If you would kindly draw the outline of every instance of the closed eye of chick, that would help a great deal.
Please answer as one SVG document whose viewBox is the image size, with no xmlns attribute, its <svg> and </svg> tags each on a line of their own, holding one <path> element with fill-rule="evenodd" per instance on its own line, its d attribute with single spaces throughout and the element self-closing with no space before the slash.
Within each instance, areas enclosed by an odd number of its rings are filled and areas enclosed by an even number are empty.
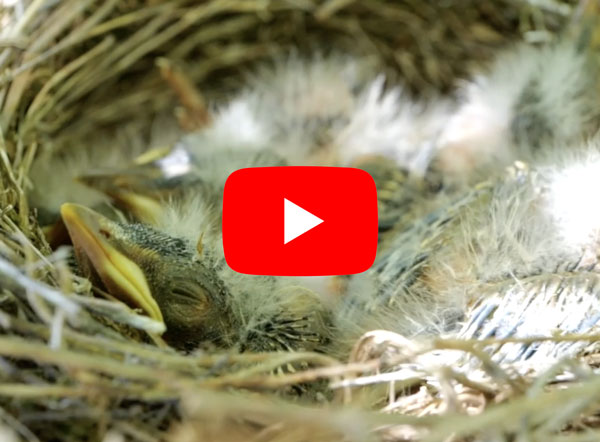
<svg viewBox="0 0 600 442">
<path fill-rule="evenodd" d="M 285 349 L 316 349 L 327 341 L 327 311 L 315 294 L 298 286 L 293 279 L 238 275 L 226 266 L 220 250 L 215 245 L 221 241 L 207 239 L 201 247 L 189 238 L 172 235 L 170 228 L 159 229 L 143 224 L 114 222 L 85 207 L 67 203 L 61 209 L 63 219 L 69 231 L 80 265 L 91 279 L 116 297 L 142 310 L 152 318 L 164 322 L 167 330 L 164 339 L 177 348 L 191 349 L 207 343 L 223 348 L 251 349 L 257 351 Z"/>
<path fill-rule="evenodd" d="M 85 179 L 114 196 L 123 191 L 130 209 L 145 222 L 120 223 L 112 221 L 85 207 L 68 203 L 62 206 L 62 216 L 71 237 L 80 267 L 97 284 L 113 295 L 166 325 L 165 339 L 176 348 L 191 349 L 204 345 L 255 351 L 304 349 L 311 350 L 322 348 L 330 339 L 330 311 L 318 295 L 300 284 L 298 279 L 240 275 L 228 268 L 224 259 L 220 234 L 221 201 L 223 185 L 230 172 L 240 167 L 281 165 L 279 156 L 260 151 L 226 148 L 214 150 L 207 146 L 200 159 L 191 152 L 190 169 L 175 177 L 195 176 L 182 187 L 172 182 L 163 174 L 154 175 L 160 164 L 152 163 L 140 165 L 141 169 L 89 176 Z M 148 218 L 147 205 L 135 206 L 141 199 L 131 194 L 140 195 L 154 202 L 152 216 Z"/>
<path fill-rule="evenodd" d="M 227 340 L 229 330 L 225 289 L 215 272 L 195 258 L 195 252 L 192 245 L 181 239 L 172 237 L 146 225 L 119 223 L 109 220 L 98 213 L 79 205 L 67 203 L 61 207 L 61 213 L 72 240 L 79 265 L 90 278 L 115 296 L 133 306 L 140 308 L 153 319 L 165 322 L 169 334 L 176 340 L 186 341 L 190 339 Z"/>
<path fill-rule="evenodd" d="M 373 305 L 372 299 L 381 281 L 370 272 L 352 277 L 340 299 L 334 299 L 322 288 L 326 285 L 296 278 L 279 278 L 238 275 L 226 266 L 221 248 L 220 225 L 222 189 L 229 174 L 242 167 L 320 163 L 313 154 L 320 145 L 321 128 L 329 131 L 328 144 L 336 153 L 321 163 L 328 165 L 352 164 L 370 171 L 377 179 L 381 213 L 381 230 L 393 236 L 435 204 L 425 204 L 436 191 L 423 177 L 430 156 L 432 141 L 439 130 L 438 122 L 395 90 L 385 90 L 382 77 L 353 77 L 353 70 L 363 68 L 359 62 L 344 61 L 342 70 L 338 59 L 317 62 L 295 61 L 278 69 L 278 77 L 291 79 L 270 90 L 260 87 L 262 76 L 250 90 L 215 112 L 212 125 L 182 138 L 172 149 L 145 154 L 126 167 L 97 167 L 81 174 L 79 180 L 108 197 L 116 205 L 132 215 L 135 222 L 116 222 L 80 205 L 65 204 L 61 211 L 82 270 L 96 284 L 118 298 L 166 324 L 165 338 L 174 346 L 187 349 L 205 344 L 255 351 L 286 349 L 322 350 L 329 348 L 341 355 L 352 338 L 384 319 L 419 322 L 419 312 L 411 307 L 401 311 L 383 308 L 379 314 L 368 317 L 363 304 Z M 330 100 L 315 109 L 292 105 L 325 88 L 329 83 L 343 88 L 348 99 L 343 105 Z M 272 116 L 275 103 L 285 101 L 285 110 Z M 298 67 L 308 77 L 296 79 Z M 303 136 L 299 137 L 290 128 L 298 127 Z M 348 68 L 350 73 L 346 83 L 343 78 Z M 250 112 L 240 113 L 243 106 Z"/>
</svg>

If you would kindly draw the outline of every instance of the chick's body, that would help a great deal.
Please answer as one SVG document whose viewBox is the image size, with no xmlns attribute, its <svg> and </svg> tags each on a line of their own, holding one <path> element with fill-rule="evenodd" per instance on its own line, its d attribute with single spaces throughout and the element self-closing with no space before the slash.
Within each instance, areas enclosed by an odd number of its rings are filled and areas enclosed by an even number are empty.
<svg viewBox="0 0 600 442">
<path fill-rule="evenodd" d="M 596 132 L 600 118 L 600 86 L 598 82 L 599 64 L 598 53 L 588 48 L 582 48 L 572 40 L 567 40 L 538 47 L 522 44 L 511 50 L 500 54 L 488 70 L 475 76 L 462 90 L 457 108 L 443 129 L 437 142 L 437 151 L 433 166 L 451 181 L 475 182 L 490 174 L 496 174 L 515 160 L 529 160 L 544 154 L 547 150 L 578 142 Z"/>
<path fill-rule="evenodd" d="M 412 223 L 434 209 L 443 199 L 435 198 L 437 190 L 425 177 L 432 149 L 449 107 L 444 100 L 438 104 L 414 103 L 397 87 L 391 87 L 362 61 L 334 56 L 304 60 L 295 57 L 262 71 L 249 82 L 249 86 L 229 102 L 216 106 L 211 125 L 198 132 L 182 137 L 172 149 L 145 153 L 126 166 L 93 167 L 78 179 L 98 191 L 127 213 L 132 222 L 116 222 L 74 205 L 63 206 L 63 216 L 82 267 L 94 282 L 124 301 L 165 322 L 167 339 L 177 346 L 189 348 L 205 343 L 243 350 L 305 349 L 326 351 L 343 357 L 353 340 L 369 329 L 385 326 L 411 334 L 429 329 L 434 317 L 422 315 L 428 302 L 433 307 L 434 297 L 401 301 L 400 289 L 390 294 L 419 264 L 418 242 L 412 240 L 413 250 L 393 240 L 398 234 L 410 239 Z M 376 270 L 347 278 L 292 278 L 239 275 L 228 268 L 224 260 L 220 232 L 222 190 L 229 173 L 243 167 L 286 165 L 351 165 L 365 169 L 375 178 L 378 193 L 381 237 L 380 254 L 389 247 L 399 248 L 406 265 L 392 274 Z M 118 269 L 111 262 L 122 263 Z"/>
<path fill-rule="evenodd" d="M 385 90 L 383 79 L 337 82 L 335 69 L 294 64 L 278 78 L 287 79 L 268 90 L 260 83 L 217 111 L 214 126 L 182 140 L 178 147 L 161 159 L 142 165 L 160 171 L 160 209 L 147 221 L 154 226 L 121 227 L 147 233 L 131 232 L 126 237 L 144 243 L 139 256 L 129 255 L 140 266 L 172 332 L 178 332 L 187 342 L 204 341 L 241 350 L 312 349 L 343 356 L 348 346 L 366 330 L 386 328 L 407 335 L 449 333 L 470 337 L 548 335 L 556 329 L 580 332 L 596 327 L 598 306 L 598 295 L 587 290 L 595 280 L 600 217 L 588 207 L 597 174 L 597 143 L 569 145 L 594 130 L 598 121 L 596 66 L 592 56 L 566 43 L 544 48 L 522 48 L 503 58 L 489 76 L 473 82 L 458 113 L 446 123 L 447 103 L 430 108 L 407 101 L 397 89 Z M 286 164 L 355 165 L 369 171 L 376 179 L 380 209 L 381 246 L 373 270 L 348 279 L 339 299 L 325 296 L 325 291 L 301 279 L 238 275 L 224 264 L 220 234 L 221 191 L 229 172 L 242 167 Z M 496 356 L 508 360 L 545 358 L 549 364 L 565 350 L 555 345 L 537 351 L 531 346 L 504 347 Z M 467 182 L 475 182 L 482 170 L 489 171 L 490 180 L 441 192 L 427 174 L 431 166 L 448 182 L 465 172 Z M 333 83 L 342 99 L 339 103 L 325 95 L 319 106 L 312 107 L 314 94 Z M 522 161 L 505 171 L 504 166 L 522 158 L 533 160 L 533 172 Z M 537 325 L 532 319 L 541 308 L 548 320 Z M 187 253 L 164 252 L 156 241 Z M 569 299 L 579 299 L 583 308 L 569 310 Z M 133 190 L 157 189 L 145 183 Z M 588 195 L 576 204 L 573 195 Z M 282 112 L 276 113 L 274 103 L 282 103 Z M 434 145 L 439 148 L 431 165 Z M 513 82 L 513 70 L 522 74 Z M 243 124 L 232 117 L 244 115 Z M 122 251 L 137 250 L 131 244 Z M 160 258 L 157 265 L 149 256 Z M 186 300 L 193 299 L 191 310 Z"/>
<path fill-rule="evenodd" d="M 416 236 L 418 244 L 413 253 L 408 253 L 409 237 L 398 235 L 398 244 L 382 257 L 377 267 L 382 288 L 377 298 L 389 304 L 390 299 L 404 309 L 411 308 L 417 312 L 409 317 L 426 319 L 420 324 L 430 325 L 429 332 L 446 331 L 462 338 L 530 338 L 534 336 L 549 337 L 557 333 L 597 333 L 600 317 L 600 293 L 597 288 L 599 264 L 600 217 L 595 206 L 588 204 L 594 197 L 598 179 L 599 156 L 598 141 L 552 151 L 549 157 L 530 166 L 518 162 L 502 176 L 477 186 L 433 217 L 433 223 L 425 227 L 424 234 Z M 538 368 L 550 366 L 562 357 L 578 355 L 589 344 L 585 342 L 550 342 L 511 343 L 490 349 L 497 361 L 525 363 Z"/>
<path fill-rule="evenodd" d="M 161 313 L 167 329 L 165 338 L 175 346 L 189 349 L 204 344 L 255 351 L 302 349 L 311 350 L 321 348 L 329 339 L 328 312 L 322 299 L 309 289 L 302 287 L 297 279 L 240 275 L 228 268 L 224 259 L 220 234 L 220 223 L 223 185 L 230 172 L 242 167 L 280 165 L 285 163 L 280 157 L 266 150 L 234 149 L 195 143 L 197 138 L 183 140 L 185 146 L 193 145 L 198 150 L 186 149 L 190 169 L 171 176 L 163 173 L 159 179 L 150 180 L 151 186 L 140 180 L 117 190 L 143 192 L 157 203 L 146 223 L 133 222 L 129 223 L 115 222 L 81 206 L 69 204 L 63 206 L 62 213 L 80 261 L 89 263 L 90 274 L 100 274 L 99 282 L 112 293 L 136 306 L 144 307 L 139 300 L 144 298 L 139 287 L 146 285 Z M 105 261 L 125 262 L 118 275 L 106 271 Z M 183 155 L 181 146 L 160 160 L 173 162 L 172 155 Z M 93 178 L 105 186 L 114 176 L 98 175 Z M 147 170 L 166 166 L 157 162 L 141 166 Z M 183 189 L 179 184 L 184 176 L 192 176 Z M 101 260 L 97 255 L 106 255 L 111 259 Z M 107 188 L 114 192 L 111 181 Z M 174 177 L 179 183 L 170 181 Z"/>
</svg>

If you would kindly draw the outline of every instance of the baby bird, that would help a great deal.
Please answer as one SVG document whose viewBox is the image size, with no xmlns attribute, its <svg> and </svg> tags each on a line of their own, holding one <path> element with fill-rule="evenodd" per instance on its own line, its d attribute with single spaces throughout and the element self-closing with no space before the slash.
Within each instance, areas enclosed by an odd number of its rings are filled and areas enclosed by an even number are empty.
<svg viewBox="0 0 600 442">
<path fill-rule="evenodd" d="M 114 222 L 92 210 L 76 204 L 66 203 L 61 207 L 61 214 L 71 237 L 80 267 L 95 284 L 159 321 L 164 321 L 167 331 L 165 337 L 174 347 L 191 349 L 207 343 L 223 348 L 259 351 L 301 349 L 311 350 L 323 345 L 327 340 L 327 313 L 319 297 L 311 291 L 300 287 L 294 279 L 239 275 L 227 267 L 217 245 L 219 235 L 212 219 L 207 219 L 206 214 L 211 213 L 201 199 L 186 203 L 184 211 L 177 204 L 166 208 L 161 228 L 154 228 L 146 224 Z M 176 218 L 179 222 L 174 229 L 168 227 Z M 184 223 L 187 227 L 185 236 L 180 236 Z"/>
<path fill-rule="evenodd" d="M 78 179 L 109 197 L 112 202 L 133 216 L 134 222 L 112 219 L 79 204 L 65 203 L 60 210 L 82 270 L 99 287 L 167 325 L 165 338 L 175 346 L 188 349 L 203 345 L 254 351 L 286 349 L 325 350 L 341 356 L 355 338 L 377 321 L 356 319 L 365 317 L 362 303 L 376 294 L 378 281 L 371 272 L 350 278 L 342 289 L 333 293 L 326 280 L 239 275 L 228 268 L 224 260 L 220 234 L 221 201 L 224 183 L 230 173 L 242 167 L 294 165 L 355 165 L 369 171 L 377 179 L 382 231 L 389 231 L 401 221 L 408 224 L 435 191 L 423 177 L 441 119 L 434 118 L 444 106 L 430 112 L 429 107 L 408 101 L 398 88 L 386 90 L 383 77 L 370 78 L 363 73 L 364 63 L 344 58 L 318 59 L 304 62 L 292 57 L 289 61 L 259 75 L 242 93 L 225 105 L 217 106 L 210 126 L 197 133 L 183 137 L 172 149 L 155 150 L 138 157 L 127 167 L 93 167 Z"/>
<path fill-rule="evenodd" d="M 283 166 L 288 165 L 285 159 L 268 149 L 260 149 L 217 138 L 212 134 L 197 133 L 183 137 L 173 148 L 147 152 L 134 160 L 128 167 L 116 167 L 90 171 L 78 177 L 78 181 L 106 195 L 120 208 L 131 214 L 136 220 L 152 224 L 158 223 L 162 215 L 164 202 L 178 200 L 187 194 L 197 192 L 209 198 L 220 198 L 225 182 L 230 173 L 241 168 L 257 166 Z M 214 201 L 216 206 L 220 205 L 220 199 Z"/>
<path fill-rule="evenodd" d="M 61 167 L 65 168 L 73 162 L 77 167 L 69 170 L 70 177 L 87 166 L 94 172 L 79 181 L 91 180 L 98 185 L 87 193 L 78 191 L 82 186 L 69 180 L 68 176 L 42 181 L 47 175 L 39 174 L 34 181 L 38 188 L 69 201 L 60 207 L 60 214 L 72 242 L 80 271 L 98 287 L 167 326 L 165 338 L 174 347 L 189 350 L 205 345 L 234 349 L 259 351 L 321 348 L 329 339 L 328 312 L 323 302 L 313 291 L 301 286 L 297 279 L 238 275 L 226 266 L 221 248 L 220 229 L 220 213 L 223 184 L 231 171 L 244 167 L 281 165 L 286 163 L 278 156 L 266 150 L 225 146 L 200 135 L 194 135 L 192 140 L 184 138 L 178 148 L 169 151 L 168 155 L 151 158 L 142 156 L 127 172 L 114 175 L 126 162 L 119 154 L 120 168 L 106 160 L 110 152 L 98 156 L 99 161 L 84 161 L 66 160 Z M 126 204 L 143 223 L 131 221 L 99 209 L 116 200 Z M 52 213 L 60 199 L 33 200 Z M 98 199 L 87 199 L 94 210 L 83 205 L 88 195 L 100 195 Z M 198 149 L 185 149 L 180 146 L 194 142 Z M 96 155 L 81 155 L 86 159 L 95 159 Z M 54 158 L 53 164 L 61 164 L 61 158 Z M 38 164 L 39 171 L 49 166 Z M 115 177 L 126 181 L 114 182 Z"/>
<path fill-rule="evenodd" d="M 550 150 L 548 157 L 529 166 L 518 162 L 502 177 L 482 183 L 425 219 L 423 224 L 398 237 L 375 267 L 382 289 L 371 301 L 371 308 L 411 312 L 407 316 L 419 320 L 400 331 L 411 336 L 417 333 L 447 333 L 466 338 L 553 336 L 557 333 L 596 333 L 600 316 L 600 293 L 597 289 L 599 275 L 600 213 L 592 203 L 600 174 L 600 143 L 596 140 L 586 144 Z M 541 344 L 507 344 L 491 350 L 496 361 L 525 363 L 539 368 L 554 364 L 559 358 L 578 355 L 588 344 L 584 341 L 564 343 L 548 342 Z"/>
<path fill-rule="evenodd" d="M 169 143 L 173 136 L 173 127 L 164 120 L 160 120 L 153 127 L 152 132 L 155 132 L 149 145 L 138 135 L 138 127 L 128 127 L 109 137 L 100 137 L 89 144 L 73 146 L 69 145 L 54 146 L 40 153 L 33 163 L 29 176 L 28 195 L 30 205 L 36 209 L 39 223 L 43 226 L 49 245 L 55 248 L 68 242 L 68 236 L 60 216 L 60 205 L 67 201 L 85 205 L 112 219 L 116 219 L 121 216 L 114 208 L 112 199 L 105 191 L 97 189 L 82 182 L 79 178 L 86 174 L 96 170 L 112 170 L 119 169 L 146 150 Z"/>
<path fill-rule="evenodd" d="M 600 213 L 592 202 L 599 179 L 600 145 L 597 139 L 586 144 L 570 147 L 565 151 L 555 151 L 524 175 L 517 189 L 510 189 L 514 184 L 504 184 L 495 191 L 490 210 L 462 222 L 463 229 L 468 229 L 470 241 L 464 243 L 463 252 L 471 251 L 468 256 L 472 264 L 471 274 L 479 279 L 475 286 L 468 282 L 461 288 L 468 293 L 469 306 L 467 319 L 459 336 L 476 338 L 550 336 L 558 333 L 597 334 L 600 317 L 600 293 L 597 288 L 599 275 Z M 535 367 L 547 366 L 560 358 L 577 356 L 590 344 L 585 341 L 557 343 L 508 344 L 493 350 L 496 360 L 504 362 L 521 361 Z"/>
<path fill-rule="evenodd" d="M 248 80 L 248 85 L 228 102 L 214 105 L 211 125 L 180 140 L 172 150 L 163 151 L 156 155 L 144 155 L 133 167 L 93 171 L 79 178 L 83 182 L 109 195 L 118 206 L 134 214 L 138 220 L 153 223 L 154 212 L 160 212 L 160 200 L 173 197 L 182 189 L 213 181 L 214 162 L 228 162 L 232 166 L 216 179 L 223 183 L 229 172 L 247 165 L 247 159 L 257 155 L 279 155 L 280 161 L 271 165 L 305 165 L 350 166 L 363 168 L 375 177 L 378 191 L 381 231 L 387 232 L 402 219 L 407 222 L 421 214 L 421 208 L 437 190 L 437 185 L 424 177 L 438 136 L 450 108 L 445 100 L 429 103 L 412 101 L 399 86 L 386 86 L 384 77 L 376 74 L 368 61 L 335 55 L 305 59 L 293 56 L 275 62 L 272 67 L 265 67 Z"/>
<path fill-rule="evenodd" d="M 600 95 L 598 55 L 590 49 L 580 47 L 569 40 L 539 47 L 535 47 L 523 44 L 499 56 L 486 72 L 478 75 L 461 90 L 461 103 L 442 131 L 437 143 L 437 151 L 432 167 L 450 182 L 475 182 L 517 160 L 528 160 L 542 154 L 544 149 L 576 143 L 595 132 L 600 120 Z"/>
</svg>

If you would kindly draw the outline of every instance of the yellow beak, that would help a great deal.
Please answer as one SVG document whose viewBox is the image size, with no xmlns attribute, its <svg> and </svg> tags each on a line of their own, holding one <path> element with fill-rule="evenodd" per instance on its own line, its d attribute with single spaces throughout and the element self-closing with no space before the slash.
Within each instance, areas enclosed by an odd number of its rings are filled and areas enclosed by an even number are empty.
<svg viewBox="0 0 600 442">
<path fill-rule="evenodd" d="M 150 224 L 155 224 L 161 218 L 162 208 L 158 201 L 161 196 L 159 192 L 145 186 L 155 178 L 151 175 L 147 176 L 135 173 L 120 172 L 116 173 L 97 174 L 83 175 L 76 178 L 79 182 L 104 193 L 112 199 L 118 207 L 133 214 L 137 220 Z"/>
<path fill-rule="evenodd" d="M 96 272 L 108 291 L 116 297 L 130 305 L 139 307 L 153 319 L 164 322 L 161 310 L 152 295 L 144 275 L 138 265 L 115 248 L 110 242 L 112 221 L 85 207 L 77 204 L 66 203 L 61 206 L 61 215 L 72 241 L 79 259 L 86 258 Z"/>
</svg>

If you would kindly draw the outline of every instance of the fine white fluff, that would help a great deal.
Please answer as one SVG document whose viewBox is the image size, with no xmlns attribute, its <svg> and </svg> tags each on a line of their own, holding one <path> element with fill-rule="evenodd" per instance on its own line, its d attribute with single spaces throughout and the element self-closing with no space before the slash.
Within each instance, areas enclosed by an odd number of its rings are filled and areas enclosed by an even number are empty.
<svg viewBox="0 0 600 442">
<path fill-rule="evenodd" d="M 550 152 L 545 159 L 538 162 L 528 176 L 507 181 L 497 187 L 491 202 L 485 210 L 478 209 L 464 217 L 461 224 L 467 247 L 474 251 L 467 255 L 472 257 L 476 274 L 487 281 L 509 274 L 531 274 L 537 272 L 552 272 L 570 265 L 589 265 L 586 255 L 597 246 L 600 232 L 600 211 L 594 203 L 600 181 L 600 153 L 598 140 L 578 146 L 563 146 Z"/>
<path fill-rule="evenodd" d="M 405 169 L 421 177 L 425 172 L 433 155 L 436 140 L 449 114 L 450 106 L 445 100 L 439 99 L 435 102 L 415 102 L 400 86 L 385 90 L 385 78 L 381 75 L 371 82 L 356 96 L 356 104 L 346 124 L 342 125 L 336 133 L 333 141 L 342 164 L 350 164 L 354 159 L 363 155 L 375 154 L 382 155 L 396 162 Z"/>
<path fill-rule="evenodd" d="M 218 140 L 229 143 L 245 145 L 252 147 L 261 147 L 265 141 L 271 139 L 273 135 L 271 130 L 265 122 L 260 120 L 254 109 L 250 100 L 245 100 L 241 98 L 237 98 L 230 102 L 227 106 L 215 109 L 214 114 L 215 118 L 211 125 L 203 131 L 208 136 Z"/>
<path fill-rule="evenodd" d="M 567 42 L 538 48 L 526 45 L 521 45 L 500 55 L 487 71 L 478 75 L 462 89 L 460 104 L 454 116 L 450 118 L 439 139 L 437 167 L 452 176 L 469 175 L 479 168 L 492 165 L 507 164 L 516 159 L 527 159 L 535 149 L 548 144 L 553 145 L 575 141 L 590 131 L 590 122 L 598 117 L 599 104 L 596 80 L 598 71 L 587 53 L 578 51 L 573 43 Z"/>
<path fill-rule="evenodd" d="M 548 181 L 547 209 L 555 220 L 558 231 L 566 243 L 578 247 L 594 244 L 597 240 L 600 232 L 600 205 L 595 202 L 597 198 L 597 191 L 600 187 L 600 142 L 597 140 L 589 142 L 585 151 L 575 150 L 571 153 L 565 152 L 559 162 L 568 164 L 557 167 L 545 166 L 544 171 Z"/>
<path fill-rule="evenodd" d="M 155 227 L 169 235 L 185 239 L 195 245 L 201 236 L 206 247 L 216 248 L 220 242 L 220 209 L 213 200 L 208 200 L 201 194 L 197 192 L 191 192 L 182 198 L 163 202 L 163 209 L 159 217 L 156 221 Z"/>
<path fill-rule="evenodd" d="M 462 323 L 467 324 L 461 335 L 483 337 L 487 334 L 526 336 L 552 334 L 556 330 L 589 333 L 599 320 L 600 295 L 595 292 L 597 284 L 585 272 L 598 267 L 597 248 L 600 241 L 600 212 L 594 203 L 600 183 L 600 141 L 594 141 L 582 145 L 549 149 L 547 156 L 529 168 L 519 163 L 497 180 L 470 190 L 460 197 L 447 197 L 446 202 L 441 201 L 437 210 L 397 236 L 370 272 L 375 279 L 376 295 L 371 292 L 349 291 L 349 301 L 338 316 L 338 326 L 351 333 L 363 327 L 383 328 L 406 335 L 458 332 Z M 552 355 L 548 363 L 565 354 L 559 347 L 545 346 L 544 355 Z M 497 357 L 514 359 L 521 354 L 517 349 L 508 347 Z"/>
<path fill-rule="evenodd" d="M 600 329 L 600 300 L 597 253 L 600 237 L 600 212 L 595 203 L 600 177 L 600 142 L 596 140 L 586 144 L 552 151 L 535 167 L 530 176 L 519 185 L 504 183 L 499 186 L 489 207 L 462 221 L 462 235 L 465 247 L 454 245 L 447 250 L 444 259 L 464 253 L 472 267 L 469 271 L 471 277 L 449 284 L 450 290 L 465 290 L 474 304 L 466 310 L 465 325 L 458 334 L 464 338 L 552 336 L 557 333 L 596 334 Z M 530 344 L 513 343 L 492 349 L 494 358 L 498 362 L 521 362 L 525 370 L 529 367 L 540 369 L 546 368 L 562 358 L 576 356 L 587 347 L 588 343 L 584 341 L 558 343 L 550 342 Z"/>
<path fill-rule="evenodd" d="M 361 91 L 372 77 L 373 67 L 366 59 L 354 59 L 343 55 L 317 56 L 307 59 L 292 55 L 275 62 L 272 68 L 266 66 L 259 70 L 250 78 L 247 91 L 241 94 L 241 98 L 251 102 L 256 115 L 263 121 L 267 123 L 277 138 L 282 137 L 298 141 L 302 144 L 313 142 L 313 137 L 318 137 L 324 125 L 333 127 L 346 121 L 356 104 L 356 91 Z"/>
<path fill-rule="evenodd" d="M 328 57 L 316 56 L 306 60 L 295 54 L 279 59 L 270 66 L 264 66 L 248 79 L 246 87 L 225 106 L 217 107 L 213 128 L 208 130 L 224 138 L 235 136 L 237 142 L 262 147 L 267 144 L 275 146 L 293 163 L 305 163 L 318 144 L 329 139 L 330 131 L 347 120 L 355 105 L 355 91 L 362 88 L 371 69 L 368 62 L 338 55 Z"/>
<path fill-rule="evenodd" d="M 482 284 L 546 272 L 552 272 L 577 262 L 583 253 L 585 245 L 584 232 L 575 242 L 564 233 L 569 230 L 568 223 L 572 218 L 556 211 L 556 200 L 561 200 L 565 187 L 559 181 L 563 174 L 569 174 L 579 164 L 563 164 L 554 166 L 548 170 L 538 169 L 503 179 L 463 208 L 450 224 L 445 225 L 439 239 L 439 245 L 428 258 L 427 283 L 435 290 L 440 290 L 448 296 L 459 296 Z M 591 197 L 587 184 L 568 182 L 569 191 L 587 198 Z M 586 216 L 588 211 L 583 203 L 573 208 L 576 214 Z M 591 235 L 592 225 L 600 226 L 600 219 L 588 220 L 587 226 Z"/>
<path fill-rule="evenodd" d="M 548 212 L 534 171 L 533 176 L 511 178 L 501 183 L 491 190 L 489 195 L 475 201 L 464 209 L 454 225 L 444 235 L 447 246 L 440 249 L 435 255 L 431 264 L 432 280 L 437 280 L 439 285 L 446 278 L 450 283 L 447 287 L 466 287 L 483 282 L 496 281 L 504 278 L 548 270 L 554 270 L 559 262 L 569 257 L 573 258 L 575 250 L 563 241 L 555 220 Z"/>
<path fill-rule="evenodd" d="M 272 149 L 249 149 L 248 146 L 239 144 L 233 145 L 221 144 L 220 140 L 216 140 L 203 133 L 183 138 L 184 145 L 192 154 L 193 174 L 212 185 L 217 192 L 222 189 L 229 175 L 236 170 L 251 167 L 283 166 L 288 163 Z"/>
<path fill-rule="evenodd" d="M 176 169 L 185 163 L 188 172 L 200 180 L 201 184 L 190 184 L 186 192 L 181 196 L 161 201 L 163 209 L 155 226 L 171 235 L 187 239 L 195 243 L 201 235 L 206 246 L 212 249 L 222 249 L 220 237 L 222 201 L 223 191 L 227 179 L 232 172 L 239 169 L 258 166 L 274 166 L 285 165 L 283 159 L 270 150 L 250 148 L 243 143 L 229 144 L 219 135 L 211 131 L 185 136 L 167 156 L 160 160 L 159 165 L 164 168 Z"/>
<path fill-rule="evenodd" d="M 258 71 L 250 80 L 248 86 L 228 104 L 217 108 L 213 125 L 202 133 L 209 138 L 252 148 L 261 148 L 267 145 L 283 155 L 292 164 L 347 165 L 362 154 L 384 154 L 405 168 L 420 174 L 424 173 L 431 155 L 435 140 L 448 114 L 449 106 L 444 100 L 428 103 L 414 101 L 399 87 L 386 87 L 385 76 L 376 74 L 368 60 L 335 55 L 305 59 L 292 55 Z"/>
<path fill-rule="evenodd" d="M 190 185 L 189 189 L 183 195 L 176 198 L 171 198 L 161 202 L 163 210 L 156 222 L 156 227 L 172 235 L 193 241 L 197 241 L 200 235 L 206 235 L 206 239 L 212 238 L 220 232 L 220 226 L 223 188 L 228 177 L 235 170 L 248 167 L 274 165 L 278 164 L 279 158 L 267 151 L 262 151 L 247 150 L 242 147 L 235 149 L 217 144 L 204 134 L 185 137 L 180 143 L 169 155 L 160 161 L 164 161 L 170 157 L 179 155 L 179 150 L 184 148 L 191 153 L 191 172 L 197 177 L 201 179 L 201 185 Z"/>
</svg>

